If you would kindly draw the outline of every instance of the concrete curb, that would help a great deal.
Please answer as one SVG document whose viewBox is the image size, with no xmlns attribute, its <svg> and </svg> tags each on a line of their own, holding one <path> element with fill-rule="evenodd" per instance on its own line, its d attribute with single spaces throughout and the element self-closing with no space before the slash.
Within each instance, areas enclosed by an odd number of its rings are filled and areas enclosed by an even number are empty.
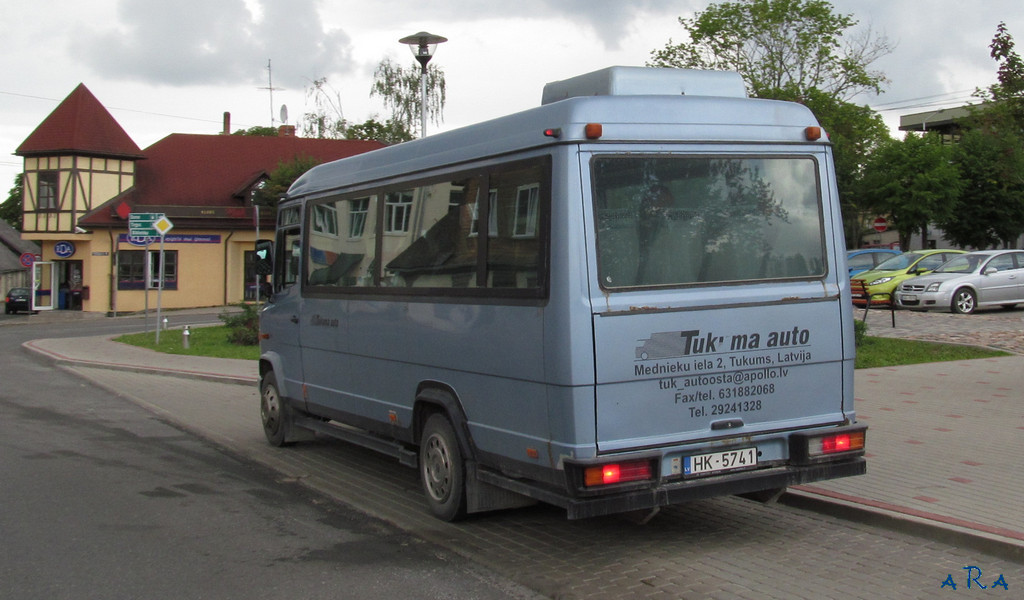
<svg viewBox="0 0 1024 600">
<path fill-rule="evenodd" d="M 872 500 L 839 494 L 809 486 L 800 486 L 790 489 L 777 501 L 781 504 L 868 525 L 910 534 L 946 544 L 968 548 L 1013 562 L 1024 564 L 1024 535 L 1010 530 L 998 530 L 982 525 Z"/>
<path fill-rule="evenodd" d="M 937 542 L 968 548 L 1012 562 L 1024 564 L 1024 533 L 914 509 L 898 505 L 828 490 L 812 485 L 792 487 L 777 501 L 784 505 L 844 519 L 850 521 L 917 536 Z M 253 376 L 233 375 L 199 370 L 78 358 L 72 357 L 38 343 L 46 340 L 35 340 L 21 344 L 25 350 L 55 365 L 65 367 L 87 367 L 137 373 L 158 374 L 192 380 L 200 380 L 254 387 L 259 379 Z M 185 423 L 179 423 L 182 427 L 195 431 Z M 212 440 L 222 446 L 225 440 Z"/>
<path fill-rule="evenodd" d="M 82 366 L 139 373 L 148 373 L 179 377 L 187 379 L 195 379 L 248 386 L 255 386 L 259 378 L 224 374 L 212 372 L 129 364 L 125 363 L 114 363 L 107 361 L 94 361 L 64 356 L 54 351 L 40 347 L 33 340 L 21 344 L 24 349 L 56 365 L 71 366 Z"/>
</svg>

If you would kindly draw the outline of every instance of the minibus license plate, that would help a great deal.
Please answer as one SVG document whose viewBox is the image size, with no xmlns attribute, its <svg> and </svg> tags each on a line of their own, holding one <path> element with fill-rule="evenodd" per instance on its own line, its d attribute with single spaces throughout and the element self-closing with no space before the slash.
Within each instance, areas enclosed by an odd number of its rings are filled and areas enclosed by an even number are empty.
<svg viewBox="0 0 1024 600">
<path fill-rule="evenodd" d="M 700 475 L 706 473 L 728 471 L 753 467 L 757 465 L 757 448 L 746 448 L 684 457 L 684 476 Z"/>
</svg>

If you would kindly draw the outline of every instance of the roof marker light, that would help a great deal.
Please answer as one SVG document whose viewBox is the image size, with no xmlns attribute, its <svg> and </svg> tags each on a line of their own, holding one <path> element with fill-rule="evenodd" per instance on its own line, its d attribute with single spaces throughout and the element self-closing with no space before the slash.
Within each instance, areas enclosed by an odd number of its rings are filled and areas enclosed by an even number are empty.
<svg viewBox="0 0 1024 600">
<path fill-rule="evenodd" d="M 808 141 L 816 141 L 822 138 L 822 132 L 821 127 L 815 126 L 810 126 L 805 129 L 805 136 Z"/>
<path fill-rule="evenodd" d="M 548 128 L 544 130 L 544 135 L 547 137 L 560 138 L 562 132 L 560 128 Z"/>
<path fill-rule="evenodd" d="M 587 139 L 599 139 L 603 134 L 603 128 L 602 124 L 598 123 L 588 123 L 585 127 L 585 135 Z"/>
</svg>

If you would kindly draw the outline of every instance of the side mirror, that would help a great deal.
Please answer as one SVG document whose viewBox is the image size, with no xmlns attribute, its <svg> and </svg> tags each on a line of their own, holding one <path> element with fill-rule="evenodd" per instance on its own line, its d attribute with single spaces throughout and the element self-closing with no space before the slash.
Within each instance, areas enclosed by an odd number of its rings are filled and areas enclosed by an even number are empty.
<svg viewBox="0 0 1024 600">
<path fill-rule="evenodd" d="M 990 275 L 999 272 L 999 269 L 996 267 L 988 267 L 983 270 L 983 275 Z"/>
<path fill-rule="evenodd" d="M 258 240 L 255 244 L 255 262 L 254 267 L 258 275 L 262 276 L 271 275 L 273 271 L 274 256 L 273 251 L 273 242 L 269 240 Z"/>
</svg>

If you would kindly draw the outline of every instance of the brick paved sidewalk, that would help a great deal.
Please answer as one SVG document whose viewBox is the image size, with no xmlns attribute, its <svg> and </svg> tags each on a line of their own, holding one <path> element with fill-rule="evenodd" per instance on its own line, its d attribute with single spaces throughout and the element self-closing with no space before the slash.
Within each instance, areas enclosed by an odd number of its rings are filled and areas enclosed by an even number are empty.
<svg viewBox="0 0 1024 600">
<path fill-rule="evenodd" d="M 1001 309 L 980 311 L 971 315 L 962 315 L 944 312 L 917 312 L 905 310 L 892 311 L 879 308 L 868 310 L 854 308 L 854 317 L 859 320 L 867 319 L 869 335 L 876 336 L 974 345 L 988 347 L 1024 355 L 1024 309 L 1005 310 Z"/>
<path fill-rule="evenodd" d="M 846 501 L 864 507 L 881 509 L 901 517 L 989 536 L 1024 549 L 1024 467 L 1018 457 L 1024 441 L 1024 311 L 990 311 L 968 316 L 939 313 L 896 312 L 896 328 L 891 327 L 889 310 L 871 310 L 867 316 L 871 335 L 995 346 L 1020 355 L 999 358 L 860 370 L 856 372 L 857 413 L 870 427 L 868 435 L 868 475 L 802 487 L 814 496 Z M 257 375 L 253 361 L 175 357 L 139 350 L 96 337 L 32 341 L 25 346 L 56 361 L 91 366 L 156 372 L 196 379 L 213 378 L 222 372 L 227 380 L 253 385 Z"/>
<path fill-rule="evenodd" d="M 814 484 L 801 488 L 815 493 L 894 511 L 899 514 L 963 528 L 1012 540 L 1024 547 L 1024 466 L 1019 455 L 1024 445 L 1024 357 L 1012 356 L 987 359 L 858 370 L 855 379 L 857 417 L 868 424 L 868 475 Z"/>
</svg>

